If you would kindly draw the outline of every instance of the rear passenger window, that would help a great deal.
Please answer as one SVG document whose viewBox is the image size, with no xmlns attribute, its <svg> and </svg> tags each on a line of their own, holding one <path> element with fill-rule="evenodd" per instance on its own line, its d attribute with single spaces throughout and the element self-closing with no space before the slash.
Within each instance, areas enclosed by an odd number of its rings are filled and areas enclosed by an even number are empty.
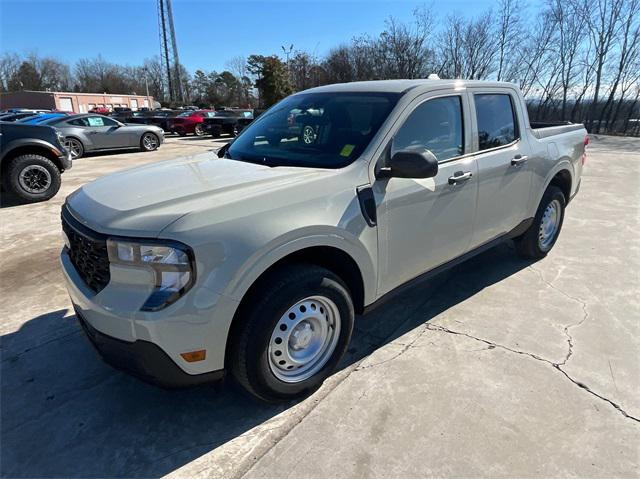
<svg viewBox="0 0 640 479">
<path fill-rule="evenodd" d="M 421 146 L 431 151 L 440 162 L 464 154 L 463 139 L 463 122 L 461 96 L 451 96 L 428 100 L 417 107 L 410 115 L 394 137 L 391 154 L 403 149 Z"/>
<path fill-rule="evenodd" d="M 515 114 L 510 95 L 505 94 L 474 94 L 478 129 L 479 149 L 484 150 L 510 144 L 518 138 L 517 124 L 515 118 Z"/>
<path fill-rule="evenodd" d="M 80 118 L 68 121 L 67 123 L 71 125 L 78 126 L 89 126 L 89 124 L 85 116 L 84 118 Z"/>
</svg>

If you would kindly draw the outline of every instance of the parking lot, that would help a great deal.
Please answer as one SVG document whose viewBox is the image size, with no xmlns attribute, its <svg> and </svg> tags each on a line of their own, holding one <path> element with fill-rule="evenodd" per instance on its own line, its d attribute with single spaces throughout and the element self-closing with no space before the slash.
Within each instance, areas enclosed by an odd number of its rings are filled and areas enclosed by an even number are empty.
<svg viewBox="0 0 640 479">
<path fill-rule="evenodd" d="M 170 137 L 158 151 L 82 157 L 63 177 L 61 192 L 49 202 L 27 205 L 4 204 L 0 211 L 1 243 L 0 250 L 1 418 L 1 471 L 3 476 L 58 477 L 152 477 L 170 475 L 185 477 L 413 477 L 426 476 L 477 477 L 639 477 L 640 451 L 640 138 L 592 137 L 579 196 L 569 205 L 560 239 L 548 257 L 536 264 L 517 258 L 510 244 L 495 248 L 358 319 L 352 346 L 338 371 L 314 395 L 301 402 L 274 406 L 257 403 L 227 384 L 175 391 L 157 389 L 103 365 L 76 323 L 56 259 L 62 244 L 59 213 L 65 196 L 92 179 L 117 170 L 184 155 L 212 152 L 224 143 L 210 139 Z"/>
</svg>

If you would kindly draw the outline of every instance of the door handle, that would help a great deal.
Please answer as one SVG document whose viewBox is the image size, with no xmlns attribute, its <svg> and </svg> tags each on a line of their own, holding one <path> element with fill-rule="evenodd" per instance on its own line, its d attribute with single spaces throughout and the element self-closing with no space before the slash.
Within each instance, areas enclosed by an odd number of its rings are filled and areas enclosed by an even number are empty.
<svg viewBox="0 0 640 479">
<path fill-rule="evenodd" d="M 455 175 L 448 178 L 448 184 L 453 185 L 467 181 L 472 178 L 472 173 L 470 172 L 456 172 L 456 174 Z"/>
<path fill-rule="evenodd" d="M 514 166 L 518 166 L 523 164 L 528 160 L 528 156 L 525 156 L 518 154 L 511 160 L 511 165 Z"/>
</svg>

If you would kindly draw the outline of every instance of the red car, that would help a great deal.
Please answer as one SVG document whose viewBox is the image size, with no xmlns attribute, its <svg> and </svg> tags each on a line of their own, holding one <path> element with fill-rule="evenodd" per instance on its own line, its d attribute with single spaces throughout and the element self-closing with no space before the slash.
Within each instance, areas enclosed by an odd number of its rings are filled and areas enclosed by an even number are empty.
<svg viewBox="0 0 640 479">
<path fill-rule="evenodd" d="M 192 133 L 197 136 L 201 136 L 205 134 L 205 131 L 203 125 L 204 118 L 209 117 L 215 117 L 215 110 L 197 110 L 195 111 L 186 111 L 171 119 L 168 123 L 169 130 L 178 133 L 181 137 Z"/>
<path fill-rule="evenodd" d="M 104 115 L 107 115 L 112 112 L 107 108 L 98 106 L 91 109 L 90 109 L 88 113 L 92 113 Z"/>
</svg>

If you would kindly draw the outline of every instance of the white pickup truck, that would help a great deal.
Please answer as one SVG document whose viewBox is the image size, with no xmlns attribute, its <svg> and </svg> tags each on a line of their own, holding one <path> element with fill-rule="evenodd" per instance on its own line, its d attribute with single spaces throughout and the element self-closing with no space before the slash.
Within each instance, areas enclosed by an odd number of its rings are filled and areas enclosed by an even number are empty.
<svg viewBox="0 0 640 479">
<path fill-rule="evenodd" d="M 400 290 L 506 240 L 514 240 L 519 253 L 530 258 L 544 258 L 558 238 L 567 204 L 578 191 L 588 138 L 582 125 L 531 125 L 518 87 L 508 83 L 450 80 L 392 80 L 329 85 L 291 95 L 266 112 L 219 152 L 162 162 L 108 175 L 84 186 L 68 197 L 61 214 L 66 244 L 60 256 L 69 292 L 81 325 L 106 362 L 166 387 L 196 384 L 219 379 L 227 369 L 251 394 L 268 401 L 286 400 L 313 391 L 330 374 L 348 347 L 356 314 L 362 314 Z"/>
</svg>

